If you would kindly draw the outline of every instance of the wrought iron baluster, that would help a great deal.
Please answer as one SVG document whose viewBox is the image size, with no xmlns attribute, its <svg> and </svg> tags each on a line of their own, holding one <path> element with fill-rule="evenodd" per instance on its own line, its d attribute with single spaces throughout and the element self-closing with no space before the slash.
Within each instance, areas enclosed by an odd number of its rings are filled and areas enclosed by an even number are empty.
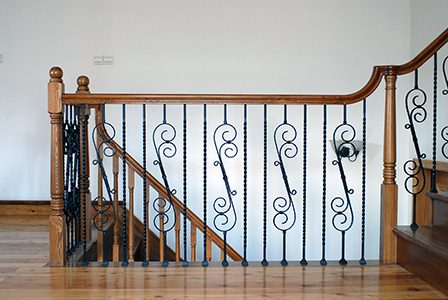
<svg viewBox="0 0 448 300">
<path fill-rule="evenodd" d="M 294 142 L 297 136 L 297 132 L 294 126 L 287 122 L 287 105 L 284 105 L 284 122 L 277 126 L 274 132 L 274 142 L 276 149 L 278 160 L 274 162 L 274 165 L 279 167 L 281 172 L 286 191 L 287 198 L 280 196 L 273 200 L 273 206 L 276 213 L 273 219 L 274 226 L 283 233 L 283 258 L 281 262 L 282 265 L 287 265 L 288 263 L 286 259 L 286 237 L 287 231 L 293 227 L 296 221 L 296 213 L 292 197 L 298 192 L 294 189 L 291 189 L 288 179 L 283 159 L 285 158 L 292 159 L 298 154 L 298 148 Z"/>
<path fill-rule="evenodd" d="M 444 142 L 441 148 L 441 152 L 443 156 L 447 159 L 448 159 L 448 125 L 441 130 L 441 138 L 442 138 Z M 443 63 L 443 67 L 442 68 L 446 87 L 442 92 L 443 95 L 448 95 L 448 82 L 447 69 L 446 71 L 447 66 L 448 56 L 444 59 Z"/>
<path fill-rule="evenodd" d="M 437 149 L 437 82 L 438 78 L 437 69 L 437 51 L 434 55 L 434 72 L 433 95 L 433 163 L 431 173 L 431 192 L 435 193 L 437 192 L 436 185 L 436 171 Z"/>
<path fill-rule="evenodd" d="M 117 217 L 114 205 L 113 204 L 113 195 L 117 192 L 111 188 L 103 162 L 103 157 L 112 157 L 116 154 L 117 150 L 114 146 L 108 146 L 108 144 L 115 136 L 115 128 L 109 123 L 105 121 L 105 109 L 104 104 L 101 108 L 102 121 L 94 127 L 92 134 L 92 140 L 96 154 L 96 159 L 93 160 L 93 165 L 98 165 L 101 173 L 100 175 L 103 181 L 105 189 L 106 189 L 107 197 L 103 196 L 102 191 L 98 191 L 99 195 L 92 201 L 92 206 L 96 212 L 93 218 L 93 224 L 97 230 L 103 233 L 103 259 L 102 266 L 108 266 L 107 255 L 107 247 L 106 236 L 108 231 L 112 230 L 116 223 Z M 105 229 L 103 225 L 109 222 L 110 218 L 112 218 L 112 225 Z M 110 139 L 107 134 L 108 128 L 111 133 Z M 108 214 L 112 212 L 112 216 Z"/>
<path fill-rule="evenodd" d="M 123 187 L 122 185 L 123 193 L 123 205 L 122 203 L 123 211 L 122 217 L 123 221 L 123 259 L 122 266 L 126 266 L 129 265 L 128 259 L 127 230 L 127 217 L 126 219 L 127 214 L 126 193 L 127 188 L 126 183 L 126 162 L 127 158 L 126 147 L 126 107 L 124 103 L 122 106 L 122 142 L 123 148 L 122 169 L 122 173 Z"/>
<path fill-rule="evenodd" d="M 427 154 L 421 153 L 416 132 L 415 123 L 423 123 L 426 119 L 427 113 L 424 107 L 427 99 L 426 94 L 418 85 L 418 69 L 415 72 L 415 81 L 414 88 L 408 92 L 405 99 L 406 111 L 408 118 L 408 122 L 405 126 L 405 128 L 410 130 L 414 148 L 418 162 L 418 163 L 411 159 L 405 162 L 403 168 L 406 175 L 408 176 L 405 181 L 404 185 L 407 192 L 413 196 L 413 214 L 411 228 L 416 229 L 418 228 L 416 219 L 417 203 L 417 195 L 422 192 L 426 184 L 426 180 L 422 162 L 426 155 Z M 422 180 L 418 177 L 421 176 Z"/>
<path fill-rule="evenodd" d="M 69 208 L 69 193 L 70 171 L 70 161 L 68 136 L 70 135 L 70 129 L 68 117 L 68 105 L 65 105 L 64 121 L 62 125 L 62 138 L 63 152 L 64 160 L 63 158 L 64 188 L 64 196 L 63 200 L 64 206 L 63 210 L 66 220 L 66 237 L 67 241 L 66 250 L 67 256 L 71 255 L 70 225 L 69 216 L 70 213 Z"/>
<path fill-rule="evenodd" d="M 184 251 L 184 259 L 182 265 L 187 267 L 189 264 L 187 260 L 187 108 L 185 103 L 183 106 L 183 196 L 184 200 L 183 207 L 183 229 Z"/>
<path fill-rule="evenodd" d="M 81 161 L 81 157 L 80 159 L 81 153 L 80 144 L 81 134 L 80 130 L 81 126 L 81 120 L 80 108 L 76 106 L 75 113 L 75 122 L 76 134 L 76 143 L 75 164 L 76 184 L 75 182 L 76 190 L 76 194 L 75 196 L 77 200 L 76 221 L 77 222 L 76 227 L 76 238 L 77 242 L 76 244 L 76 248 L 79 248 L 79 245 L 82 245 L 81 232 L 81 196 L 80 189 L 82 184 Z"/>
<path fill-rule="evenodd" d="M 82 189 L 82 193 L 83 209 L 82 213 L 83 223 L 83 241 L 82 239 L 83 245 L 83 260 L 82 265 L 88 265 L 87 257 L 86 240 L 86 221 L 87 223 L 86 216 L 86 114 L 85 112 L 86 108 L 84 103 L 82 106 L 82 131 L 81 129 L 82 135 Z"/>
<path fill-rule="evenodd" d="M 342 162 L 342 158 L 345 157 L 350 161 L 354 161 L 357 155 L 356 148 L 353 142 L 356 135 L 356 132 L 353 126 L 347 122 L 347 107 L 344 105 L 343 113 L 344 117 L 343 123 L 336 127 L 333 133 L 333 144 L 336 154 L 337 159 L 333 160 L 332 164 L 338 167 L 344 191 L 345 198 L 338 196 L 332 199 L 330 206 L 335 214 L 332 219 L 332 224 L 335 229 L 341 233 L 341 258 L 339 262 L 342 266 L 347 264 L 345 257 L 345 233 L 352 227 L 354 219 L 353 211 L 350 199 L 350 195 L 354 193 L 354 190 L 348 188 L 346 177 Z M 341 220 L 338 223 L 337 220 Z"/>
<path fill-rule="evenodd" d="M 237 221 L 237 217 L 233 201 L 233 197 L 237 194 L 236 190 L 231 189 L 223 159 L 226 157 L 230 159 L 235 157 L 238 152 L 238 148 L 234 142 L 237 136 L 237 132 L 234 126 L 227 122 L 227 107 L 224 103 L 224 122 L 215 129 L 213 139 L 218 158 L 214 163 L 215 166 L 219 166 L 223 177 L 223 180 L 227 194 L 227 198 L 222 196 L 216 198 L 213 204 L 213 207 L 216 213 L 217 213 L 213 221 L 215 228 L 223 233 L 224 245 L 224 252 L 222 264 L 224 266 L 228 266 L 227 255 L 227 233 L 235 227 Z"/>
<path fill-rule="evenodd" d="M 302 259 L 300 262 L 301 265 L 308 265 L 305 254 L 306 248 L 306 224 L 307 194 L 307 190 L 306 192 L 307 186 L 307 121 L 308 123 L 307 116 L 307 107 L 308 106 L 304 105 L 303 118 L 303 208 L 302 215 L 303 213 L 302 230 Z"/>
<path fill-rule="evenodd" d="M 268 152 L 267 135 L 267 105 L 264 105 L 264 110 L 263 133 L 263 259 L 261 263 L 263 266 L 267 266 L 269 264 L 266 257 L 267 247 L 267 156 Z"/>
<path fill-rule="evenodd" d="M 202 263 L 204 267 L 208 266 L 207 255 L 207 107 L 204 103 L 203 110 L 203 223 L 203 243 L 204 257 Z"/>
<path fill-rule="evenodd" d="M 244 105 L 244 111 L 243 134 L 243 257 L 242 266 L 248 266 L 247 255 L 247 137 L 248 139 L 247 132 L 247 105 Z"/>
<path fill-rule="evenodd" d="M 327 107 L 325 104 L 323 107 L 323 146 L 323 167 L 322 176 L 323 176 L 322 180 L 323 184 L 322 189 L 322 257 L 320 261 L 320 265 L 328 265 L 325 257 L 326 239 L 326 212 L 327 182 L 327 178 L 326 180 L 327 174 L 327 117 Z"/>
<path fill-rule="evenodd" d="M 361 237 L 361 257 L 359 262 L 362 266 L 366 264 L 365 255 L 365 226 L 366 220 L 365 216 L 366 204 L 366 126 L 367 122 L 366 111 L 367 110 L 366 105 L 366 98 L 363 101 L 363 129 L 362 152 L 362 204 Z"/>
<path fill-rule="evenodd" d="M 162 266 L 168 266 L 166 246 L 167 240 L 167 233 L 174 228 L 177 221 L 175 209 L 171 196 L 176 194 L 176 190 L 170 188 L 167 175 L 164 167 L 162 158 L 172 158 L 177 152 L 177 148 L 173 142 L 176 136 L 176 131 L 172 124 L 168 123 L 166 120 L 166 106 L 164 103 L 163 108 L 163 121 L 153 130 L 153 142 L 157 159 L 152 163 L 159 167 L 165 188 L 166 196 L 159 195 L 153 202 L 153 207 L 156 212 L 156 215 L 153 220 L 153 224 L 159 231 L 163 233 L 164 253 L 164 261 L 162 262 Z"/>
<path fill-rule="evenodd" d="M 142 104 L 142 116 L 143 120 L 142 125 L 143 150 L 143 242 L 144 250 L 142 266 L 147 266 L 149 265 L 148 261 L 150 257 L 147 257 L 148 249 L 148 237 L 147 233 L 148 227 L 148 201 L 147 197 L 148 191 L 147 180 L 146 175 L 147 177 L 147 162 L 146 158 L 147 154 L 146 152 L 147 148 L 146 137 L 146 104 Z"/>
</svg>

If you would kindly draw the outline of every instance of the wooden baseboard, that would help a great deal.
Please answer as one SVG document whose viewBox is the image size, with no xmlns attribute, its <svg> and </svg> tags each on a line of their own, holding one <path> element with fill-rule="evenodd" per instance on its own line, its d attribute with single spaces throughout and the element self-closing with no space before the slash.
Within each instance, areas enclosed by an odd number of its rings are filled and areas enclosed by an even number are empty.
<svg viewBox="0 0 448 300">
<path fill-rule="evenodd" d="M 0 201 L 0 215 L 7 216 L 16 215 L 28 215 L 45 216 L 49 216 L 51 211 L 50 206 L 50 201 L 11 201 Z"/>
</svg>

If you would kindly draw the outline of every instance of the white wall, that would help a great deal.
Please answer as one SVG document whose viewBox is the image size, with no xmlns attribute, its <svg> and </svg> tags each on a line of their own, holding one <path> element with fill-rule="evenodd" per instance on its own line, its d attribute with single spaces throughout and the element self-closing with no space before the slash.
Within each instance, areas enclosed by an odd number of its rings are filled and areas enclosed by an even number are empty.
<svg viewBox="0 0 448 300">
<path fill-rule="evenodd" d="M 411 46 L 411 29 L 420 30 L 412 38 L 425 36 L 424 45 L 441 31 L 443 24 L 427 33 L 426 28 L 417 19 L 416 12 L 428 11 L 427 21 L 434 12 L 442 19 L 441 1 L 434 1 L 434 7 L 422 1 L 364 1 L 353 0 L 333 1 L 240 0 L 220 1 L 48 1 L 18 1 L 0 0 L 0 53 L 4 53 L 4 62 L 0 64 L 0 138 L 2 145 L 0 180 L 0 200 L 20 200 L 49 199 L 49 121 L 46 104 L 46 84 L 48 80 L 48 70 L 55 65 L 63 67 L 67 93 L 75 91 L 77 75 L 86 74 L 91 78 L 91 92 L 176 93 L 348 93 L 358 90 L 368 81 L 373 65 L 400 64 L 409 60 L 410 52 L 415 53 Z M 373 213 L 368 225 L 369 239 L 367 258 L 378 258 L 378 236 L 379 184 L 381 180 L 381 162 L 383 86 L 379 91 L 369 99 L 369 121 L 368 136 L 371 149 L 372 168 L 369 172 L 369 210 Z M 93 66 L 93 55 L 114 55 L 115 63 L 111 66 Z M 407 224 L 409 208 L 406 203 L 401 205 L 406 213 L 399 220 Z M 408 136 L 399 136 L 399 142 L 407 142 Z M 402 85 L 409 86 L 408 80 Z M 405 92 L 398 91 L 399 97 Z"/>
</svg>

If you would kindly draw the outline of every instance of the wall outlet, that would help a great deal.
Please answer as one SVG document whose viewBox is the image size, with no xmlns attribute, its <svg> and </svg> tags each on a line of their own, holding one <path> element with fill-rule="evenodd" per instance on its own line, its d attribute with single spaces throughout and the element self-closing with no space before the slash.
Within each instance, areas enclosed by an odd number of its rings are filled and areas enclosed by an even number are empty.
<svg viewBox="0 0 448 300">
<path fill-rule="evenodd" d="M 2 53 L 0 53 L 0 63 L 3 63 L 4 59 L 4 54 Z"/>
</svg>

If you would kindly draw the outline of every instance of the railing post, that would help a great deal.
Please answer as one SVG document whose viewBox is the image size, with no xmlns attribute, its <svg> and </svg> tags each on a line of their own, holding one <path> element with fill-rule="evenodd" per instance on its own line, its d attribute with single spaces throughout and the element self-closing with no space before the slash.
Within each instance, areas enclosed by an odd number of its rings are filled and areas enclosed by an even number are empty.
<svg viewBox="0 0 448 300">
<path fill-rule="evenodd" d="M 63 119 L 62 108 L 62 94 L 64 91 L 64 86 L 62 78 L 63 74 L 62 70 L 58 67 L 53 67 L 50 71 L 50 81 L 48 85 L 48 110 L 51 121 L 51 179 L 50 183 L 51 199 L 51 213 L 49 217 L 49 232 L 50 254 L 50 266 L 63 266 L 66 262 L 66 222 L 63 210 L 64 206 L 63 198 L 64 190 L 63 163 L 63 151 L 62 128 Z"/>
<path fill-rule="evenodd" d="M 385 112 L 383 156 L 383 182 L 381 186 L 381 226 L 380 249 L 380 260 L 384 263 L 396 263 L 397 242 L 396 237 L 392 231 L 397 225 L 397 196 L 398 188 L 395 180 L 396 176 L 396 99 L 396 88 L 395 84 L 398 77 L 389 70 L 385 77 L 386 83 Z"/>
</svg>

